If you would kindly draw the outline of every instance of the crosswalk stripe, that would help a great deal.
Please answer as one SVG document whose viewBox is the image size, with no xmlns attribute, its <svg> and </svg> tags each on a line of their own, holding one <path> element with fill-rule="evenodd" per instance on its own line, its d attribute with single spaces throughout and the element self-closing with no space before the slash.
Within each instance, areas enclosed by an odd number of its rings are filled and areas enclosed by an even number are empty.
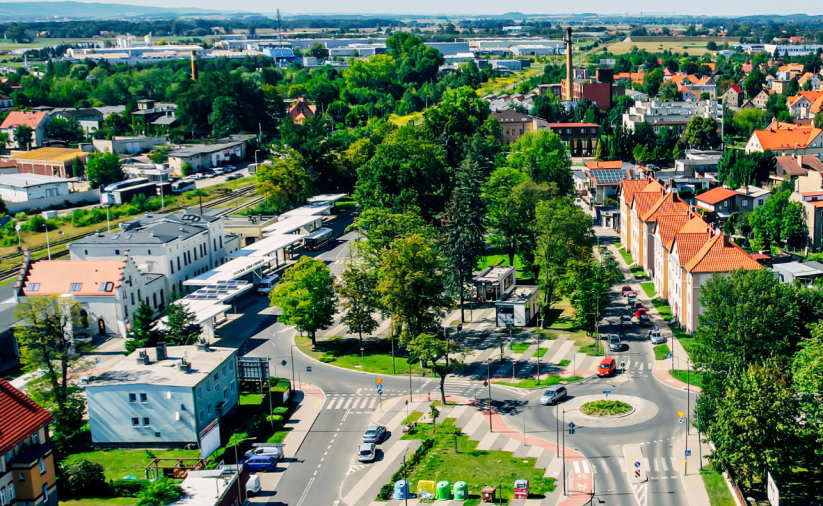
<svg viewBox="0 0 823 506">
<path fill-rule="evenodd" d="M 345 400 L 347 400 L 343 397 L 341 397 L 338 402 L 335 409 L 340 409 L 340 408 Z"/>
<path fill-rule="evenodd" d="M 326 409 L 329 410 L 333 409 L 335 400 L 333 398 L 329 403 Z"/>
<path fill-rule="evenodd" d="M 372 397 L 370 402 L 368 408 L 371 409 L 373 408 L 377 400 L 377 398 L 376 397 Z"/>
<path fill-rule="evenodd" d="M 664 471 L 668 471 L 669 469 L 667 464 L 665 460 L 665 458 L 661 458 L 661 464 Z"/>
<path fill-rule="evenodd" d="M 349 409 L 350 406 L 352 402 L 353 398 L 348 398 L 348 399 L 345 404 L 344 409 Z"/>
<path fill-rule="evenodd" d="M 626 464 L 624 459 L 623 458 L 619 458 L 617 459 L 620 466 L 622 472 L 626 472 L 627 470 Z"/>
<path fill-rule="evenodd" d="M 654 467 L 654 471 L 658 471 L 660 470 L 659 467 L 658 459 L 656 458 L 654 458 L 653 463 Z"/>
<path fill-rule="evenodd" d="M 648 369 L 651 370 L 653 369 L 653 363 L 651 362 L 649 363 L 648 364 Z"/>
<path fill-rule="evenodd" d="M 650 468 L 649 462 L 648 458 L 643 458 L 643 463 L 645 467 L 646 470 L 648 471 Z"/>
<path fill-rule="evenodd" d="M 640 371 L 643 371 L 644 370 L 644 366 L 645 364 L 641 362 L 639 368 Z"/>
</svg>

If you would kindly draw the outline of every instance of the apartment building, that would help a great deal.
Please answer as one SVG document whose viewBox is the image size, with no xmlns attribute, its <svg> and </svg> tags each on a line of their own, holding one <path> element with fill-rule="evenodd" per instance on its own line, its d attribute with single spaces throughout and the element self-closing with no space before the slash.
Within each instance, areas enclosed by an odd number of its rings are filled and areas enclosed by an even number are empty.
<svg viewBox="0 0 823 506">
<path fill-rule="evenodd" d="M 714 119 L 718 124 L 722 121 L 723 113 L 722 105 L 712 100 L 703 101 L 681 102 L 652 100 L 647 102 L 637 101 L 634 106 L 630 107 L 629 111 L 623 114 L 623 127 L 632 130 L 639 124 L 645 122 L 649 123 L 655 132 L 659 132 L 661 127 L 671 127 L 682 133 L 691 119 L 697 116 Z"/>
</svg>

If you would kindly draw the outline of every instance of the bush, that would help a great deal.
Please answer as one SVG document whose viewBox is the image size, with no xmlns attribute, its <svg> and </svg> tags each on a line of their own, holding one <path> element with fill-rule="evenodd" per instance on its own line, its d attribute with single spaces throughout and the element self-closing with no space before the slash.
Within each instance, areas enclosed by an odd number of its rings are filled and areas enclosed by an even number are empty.
<svg viewBox="0 0 823 506">
<path fill-rule="evenodd" d="M 274 415 L 268 416 L 267 417 L 267 421 L 271 423 L 275 423 L 273 424 L 278 427 L 283 423 L 285 419 L 283 415 L 275 414 Z"/>
<path fill-rule="evenodd" d="M 152 482 L 149 482 L 138 494 L 139 501 L 136 506 L 163 506 L 173 502 L 180 498 L 183 494 L 183 490 L 176 484 L 171 482 L 165 478 L 160 478 Z"/>
<path fill-rule="evenodd" d="M 68 464 L 65 468 L 59 482 L 60 488 L 60 496 L 66 498 L 83 498 L 96 496 L 100 490 L 106 488 L 105 472 L 104 468 L 101 464 L 83 459 L 79 459 Z"/>
<path fill-rule="evenodd" d="M 137 497 L 138 493 L 145 487 L 148 482 L 147 480 L 117 480 L 109 482 L 110 495 L 117 497 Z"/>
<path fill-rule="evenodd" d="M 289 411 L 287 407 L 278 407 L 273 410 L 273 414 L 285 416 L 287 415 Z"/>
<path fill-rule="evenodd" d="M 392 483 L 388 483 L 383 485 L 380 490 L 378 496 L 379 500 L 387 501 L 392 499 L 393 495 L 394 487 Z"/>
</svg>

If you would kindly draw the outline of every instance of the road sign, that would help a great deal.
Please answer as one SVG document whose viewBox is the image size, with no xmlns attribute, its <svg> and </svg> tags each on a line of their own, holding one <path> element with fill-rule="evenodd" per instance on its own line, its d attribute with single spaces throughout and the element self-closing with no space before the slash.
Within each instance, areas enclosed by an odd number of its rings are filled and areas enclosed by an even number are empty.
<svg viewBox="0 0 823 506">
<path fill-rule="evenodd" d="M 378 385 L 377 387 L 377 391 L 378 395 L 382 395 L 383 394 L 383 390 L 382 385 Z"/>
<path fill-rule="evenodd" d="M 767 495 L 768 499 L 772 506 L 779 506 L 779 491 L 769 471 L 767 474 Z"/>
<path fill-rule="evenodd" d="M 683 418 L 681 418 L 677 421 L 679 421 L 679 424 L 683 424 L 684 422 Z"/>
<path fill-rule="evenodd" d="M 691 456 L 691 450 L 686 450 L 685 452 L 685 456 L 687 457 Z"/>
<path fill-rule="evenodd" d="M 672 358 L 672 354 L 670 353 L 669 352 L 666 356 L 667 359 L 671 359 Z"/>
<path fill-rule="evenodd" d="M 640 476 L 640 471 L 641 470 L 637 469 L 636 468 L 635 473 L 636 478 L 639 478 Z"/>
<path fill-rule="evenodd" d="M 655 326 L 654 329 L 654 331 L 658 331 L 660 330 L 659 326 Z"/>
<path fill-rule="evenodd" d="M 312 372 L 312 366 L 307 366 L 307 372 Z"/>
<path fill-rule="evenodd" d="M 678 411 L 678 414 L 679 418 L 683 418 L 685 414 L 684 412 L 680 411 Z"/>
<path fill-rule="evenodd" d="M 377 385 L 382 385 L 382 380 L 383 382 L 382 378 L 376 378 L 375 381 Z"/>
<path fill-rule="evenodd" d="M 282 366 L 284 366 L 288 363 L 287 362 L 286 360 L 282 360 L 281 363 Z"/>
<path fill-rule="evenodd" d="M 571 421 L 568 425 L 571 429 L 575 428 L 575 424 L 572 422 Z"/>
<path fill-rule="evenodd" d="M 639 468 L 641 464 L 639 461 L 637 461 L 634 463 L 634 467 Z"/>
<path fill-rule="evenodd" d="M 603 393 L 607 395 L 611 393 L 611 391 L 609 390 L 604 390 Z"/>
<path fill-rule="evenodd" d="M 97 362 L 95 363 L 99 365 L 101 360 L 100 359 L 99 357 L 96 357 L 95 361 Z"/>
<path fill-rule="evenodd" d="M 621 362 L 620 366 L 622 367 L 620 368 L 625 368 L 625 362 Z"/>
<path fill-rule="evenodd" d="M 362 352 L 366 349 L 365 348 L 361 346 L 360 349 L 361 353 Z"/>
</svg>

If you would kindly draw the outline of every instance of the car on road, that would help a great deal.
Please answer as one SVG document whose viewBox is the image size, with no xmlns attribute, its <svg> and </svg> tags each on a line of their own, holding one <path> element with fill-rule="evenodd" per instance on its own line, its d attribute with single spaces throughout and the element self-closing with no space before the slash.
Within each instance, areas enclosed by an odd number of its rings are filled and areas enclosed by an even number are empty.
<svg viewBox="0 0 823 506">
<path fill-rule="evenodd" d="M 639 318 L 642 316 L 647 314 L 645 309 L 641 307 L 642 308 L 636 309 L 635 314 L 636 317 Z"/>
<path fill-rule="evenodd" d="M 622 296 L 626 297 L 627 296 L 634 293 L 632 288 L 631 287 L 627 285 L 622 288 L 622 293 L 621 291 Z"/>
<path fill-rule="evenodd" d="M 616 363 L 614 357 L 605 357 L 601 362 L 598 367 L 597 372 L 597 377 L 608 377 L 613 375 L 616 371 Z"/>
<path fill-rule="evenodd" d="M 229 172 L 227 171 L 226 171 L 224 167 L 218 167 L 214 169 L 214 172 L 219 175 L 223 175 Z"/>
<path fill-rule="evenodd" d="M 381 442 L 386 435 L 386 429 L 384 426 L 376 425 L 370 425 L 366 430 L 362 437 L 364 443 L 377 443 Z"/>
<path fill-rule="evenodd" d="M 621 315 L 620 325 L 623 327 L 632 327 L 633 325 L 632 315 L 623 315 L 622 317 Z"/>
<path fill-rule="evenodd" d="M 242 174 L 238 173 L 234 173 L 227 176 L 226 176 L 225 180 L 228 181 L 239 179 L 243 177 Z"/>
<path fill-rule="evenodd" d="M 639 322 L 640 326 L 646 327 L 647 326 L 651 326 L 651 321 L 649 316 L 645 314 L 642 314 L 639 318 Z"/>
<path fill-rule="evenodd" d="M 636 301 L 633 306 L 633 307 L 635 310 L 640 309 L 644 309 L 642 302 L 638 301 Z"/>
<path fill-rule="evenodd" d="M 609 349 L 613 351 L 621 351 L 623 346 L 619 336 L 615 334 L 611 334 L 609 338 Z"/>
<path fill-rule="evenodd" d="M 226 165 L 223 169 L 224 173 L 230 173 L 235 171 L 236 169 L 236 167 L 232 165 Z"/>
<path fill-rule="evenodd" d="M 246 483 L 245 488 L 247 497 L 252 497 L 260 493 L 262 489 L 259 477 L 251 475 Z"/>
<path fill-rule="evenodd" d="M 272 446 L 256 447 L 251 450 L 247 451 L 244 455 L 245 458 L 252 458 L 256 456 L 267 456 L 272 458 L 276 461 L 283 459 L 283 454 L 282 445 L 277 446 L 273 445 Z"/>
<path fill-rule="evenodd" d="M 259 456 L 255 456 L 244 461 L 243 464 L 244 468 L 254 472 L 264 472 L 275 471 L 276 467 L 276 459 L 267 455 L 261 455 Z"/>
<path fill-rule="evenodd" d="M 195 180 L 200 180 L 204 179 L 205 176 L 201 173 L 196 173 L 189 176 L 189 177 Z"/>
<path fill-rule="evenodd" d="M 633 294 L 628 295 L 627 300 L 628 304 L 629 302 L 630 307 L 633 306 L 636 300 L 636 295 L 632 293 Z"/>
<path fill-rule="evenodd" d="M 212 170 L 211 170 L 203 173 L 206 178 L 215 178 L 218 174 L 216 171 Z"/>
<path fill-rule="evenodd" d="M 556 385 L 547 389 L 541 397 L 540 401 L 542 405 L 552 405 L 558 402 L 562 399 L 566 398 L 568 392 L 565 386 L 561 385 Z"/>
<path fill-rule="evenodd" d="M 658 328 L 656 328 L 650 332 L 650 340 L 653 345 L 663 344 L 667 342 L 666 338 L 662 335 Z"/>
<path fill-rule="evenodd" d="M 376 447 L 374 443 L 365 443 L 358 446 L 358 451 L 357 460 L 360 462 L 373 462 L 376 458 Z"/>
</svg>

